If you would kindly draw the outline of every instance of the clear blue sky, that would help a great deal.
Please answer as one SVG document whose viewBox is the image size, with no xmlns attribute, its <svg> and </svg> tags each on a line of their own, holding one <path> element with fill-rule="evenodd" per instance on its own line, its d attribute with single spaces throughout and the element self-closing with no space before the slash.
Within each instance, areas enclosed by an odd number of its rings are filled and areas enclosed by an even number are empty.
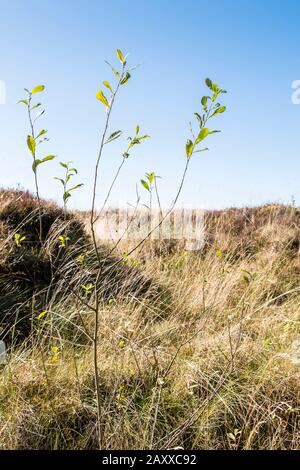
<svg viewBox="0 0 300 470">
<path fill-rule="evenodd" d="M 118 99 L 113 116 L 111 131 L 122 129 L 127 137 L 138 123 L 152 138 L 136 149 L 123 172 L 111 200 L 111 204 L 135 202 L 135 184 L 145 172 L 154 171 L 161 176 L 161 196 L 165 207 L 171 201 L 178 185 L 185 161 L 185 142 L 189 135 L 188 122 L 200 107 L 200 99 L 205 90 L 204 80 L 207 75 L 229 91 L 224 100 L 228 110 L 217 118 L 215 126 L 223 131 L 206 141 L 211 151 L 194 156 L 179 204 L 201 208 L 252 205 L 271 201 L 290 202 L 293 194 L 300 205 L 300 107 L 291 103 L 291 82 L 300 78 L 299 32 L 300 1 L 258 0 L 139 0 L 42 0 L 1 0 L 0 50 L 1 54 L 0 80 L 7 82 L 7 103 L 0 106 L 0 185 L 15 186 L 19 183 L 30 190 L 34 188 L 29 156 L 25 141 L 28 129 L 24 107 L 15 103 L 23 97 L 23 88 L 45 83 L 47 92 L 40 96 L 48 112 L 40 125 L 48 130 L 51 141 L 43 147 L 45 154 L 54 153 L 62 160 L 73 160 L 80 172 L 78 180 L 86 185 L 73 199 L 72 207 L 89 208 L 91 192 L 90 183 L 104 119 L 103 107 L 95 98 L 95 93 L 104 79 L 111 79 L 111 73 L 104 61 L 110 60 L 117 64 L 116 47 L 130 53 L 131 64 L 142 63 Z M 107 186 L 119 163 L 124 141 L 107 146 L 101 170 L 99 204 Z M 60 188 L 51 176 L 61 174 L 56 162 L 51 162 L 39 171 L 43 196 L 58 199 Z"/>
</svg>

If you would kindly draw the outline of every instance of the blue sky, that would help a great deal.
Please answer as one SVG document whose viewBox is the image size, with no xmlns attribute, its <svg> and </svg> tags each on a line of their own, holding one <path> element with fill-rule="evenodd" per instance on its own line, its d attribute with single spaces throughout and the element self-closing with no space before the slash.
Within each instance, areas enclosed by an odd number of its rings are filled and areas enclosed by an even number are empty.
<svg viewBox="0 0 300 470">
<path fill-rule="evenodd" d="M 119 96 L 113 115 L 111 131 L 122 129 L 125 136 L 130 135 L 137 124 L 152 137 L 134 151 L 123 172 L 110 201 L 111 205 L 135 203 L 135 185 L 146 172 L 153 171 L 162 176 L 160 193 L 165 207 L 173 200 L 185 162 L 185 143 L 189 135 L 189 121 L 200 108 L 200 99 L 206 90 L 204 79 L 208 76 L 229 91 L 224 100 L 228 111 L 217 118 L 214 127 L 223 131 L 206 141 L 211 151 L 194 156 L 179 205 L 202 208 L 254 205 L 272 201 L 290 202 L 293 195 L 300 205 L 300 168 L 299 149 L 300 127 L 300 106 L 291 102 L 291 83 L 300 78 L 299 23 L 300 5 L 298 1 L 260 0 L 146 0 L 71 0 L 11 0 L 7 2 L 1 0 L 0 50 L 1 54 L 0 80 L 5 81 L 7 89 L 6 105 L 0 105 L 0 185 L 5 186 L 21 186 L 34 189 L 30 158 L 26 147 L 27 123 L 25 109 L 15 103 L 23 97 L 23 88 L 46 84 L 46 92 L 40 96 L 46 108 L 46 114 L 39 124 L 49 132 L 50 142 L 44 146 L 44 152 L 57 154 L 59 160 L 72 160 L 81 172 L 77 180 L 86 184 L 72 199 L 72 207 L 89 208 L 91 195 L 91 180 L 104 120 L 103 106 L 94 97 L 103 80 L 111 80 L 111 73 L 104 61 L 108 59 L 117 65 L 116 48 L 129 52 L 131 64 L 142 63 Z M 98 205 L 120 161 L 125 142 L 121 140 L 106 148 L 100 173 Z M 56 161 L 40 169 L 41 192 L 43 196 L 59 200 L 60 187 L 53 177 L 62 175 Z"/>
</svg>

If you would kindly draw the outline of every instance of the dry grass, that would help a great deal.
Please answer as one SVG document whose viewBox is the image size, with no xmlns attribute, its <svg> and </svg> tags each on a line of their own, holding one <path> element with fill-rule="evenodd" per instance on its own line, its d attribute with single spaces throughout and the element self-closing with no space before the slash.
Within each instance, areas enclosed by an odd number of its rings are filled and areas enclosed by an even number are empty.
<svg viewBox="0 0 300 470">
<path fill-rule="evenodd" d="M 113 295 L 103 296 L 99 346 L 99 358 L 102 398 L 102 425 L 105 449 L 159 449 L 180 446 L 186 449 L 298 449 L 300 437 L 300 370 L 292 351 L 293 342 L 300 337 L 299 235 L 300 231 L 300 212 L 295 208 L 279 206 L 266 206 L 261 208 L 212 212 L 206 215 L 207 244 L 200 252 L 187 252 L 181 249 L 163 250 L 158 253 L 148 246 L 138 256 L 139 265 L 122 271 L 127 286 L 137 281 L 137 276 L 145 280 L 146 290 L 129 290 L 122 285 Z M 82 329 L 78 315 L 84 318 L 88 330 L 93 324 L 93 315 L 69 292 L 52 302 L 47 315 L 38 321 L 33 312 L 33 327 L 26 341 L 10 348 L 7 364 L 0 370 L 0 449 L 77 449 L 98 447 L 95 436 L 96 408 L 93 378 L 91 346 Z M 108 281 L 114 283 L 114 275 Z"/>
</svg>

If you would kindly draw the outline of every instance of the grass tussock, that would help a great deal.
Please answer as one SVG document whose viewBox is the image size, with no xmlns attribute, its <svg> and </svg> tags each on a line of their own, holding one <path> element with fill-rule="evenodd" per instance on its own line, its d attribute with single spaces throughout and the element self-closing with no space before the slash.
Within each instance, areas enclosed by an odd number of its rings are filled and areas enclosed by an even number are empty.
<svg viewBox="0 0 300 470">
<path fill-rule="evenodd" d="M 99 279 L 99 289 L 103 289 L 98 353 L 101 394 L 101 427 L 104 438 L 103 447 L 109 449 L 161 449 L 179 447 L 186 449 L 298 449 L 300 439 L 300 371 L 294 342 L 300 338 L 299 236 L 300 232 L 300 212 L 296 208 L 273 205 L 252 209 L 238 209 L 206 213 L 205 245 L 201 251 L 188 252 L 181 248 L 157 252 L 148 245 L 137 256 L 133 268 L 121 262 L 117 271 L 110 271 L 111 259 L 106 257 L 107 274 Z M 92 330 L 93 313 L 73 292 L 95 272 L 93 254 L 80 244 L 75 257 L 65 249 L 63 261 L 65 282 L 58 281 L 45 306 L 47 313 L 39 320 L 31 291 L 30 331 L 25 341 L 11 344 L 5 365 L 0 366 L 0 449 L 96 449 L 95 429 L 97 414 L 93 377 L 92 350 L 86 333 Z M 2 242 L 7 249 L 10 229 L 2 202 L 0 213 Z M 84 266 L 74 270 L 74 258 L 88 252 Z M 7 339 L 13 330 L 2 323 Z M 16 308 L 10 305 L 10 315 L 14 315 Z M 118 260 L 121 253 L 114 253 L 114 260 Z M 1 290 L 0 301 L 6 298 Z M 87 303 L 93 304 L 92 294 Z"/>
</svg>

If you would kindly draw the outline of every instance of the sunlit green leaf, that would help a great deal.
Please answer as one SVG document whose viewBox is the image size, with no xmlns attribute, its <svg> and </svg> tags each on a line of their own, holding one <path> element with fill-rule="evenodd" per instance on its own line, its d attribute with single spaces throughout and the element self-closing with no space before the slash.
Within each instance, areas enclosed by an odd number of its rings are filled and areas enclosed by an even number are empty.
<svg viewBox="0 0 300 470">
<path fill-rule="evenodd" d="M 109 107 L 110 106 L 108 101 L 104 94 L 103 94 L 102 90 L 99 90 L 96 94 L 96 98 L 100 101 L 107 107 Z"/>
<path fill-rule="evenodd" d="M 70 192 L 68 191 L 67 191 L 63 194 L 63 199 L 65 203 L 71 196 Z"/>
<path fill-rule="evenodd" d="M 218 114 L 222 113 L 226 111 L 226 106 L 222 106 L 220 107 L 214 111 L 212 115 L 210 116 L 212 117 Z"/>
<path fill-rule="evenodd" d="M 21 234 L 17 233 L 16 232 L 14 236 L 15 240 L 15 243 L 17 247 L 21 247 L 21 243 L 26 239 L 26 236 L 21 236 Z"/>
<path fill-rule="evenodd" d="M 141 179 L 141 183 L 144 188 L 148 191 L 150 192 L 150 188 L 148 184 L 145 180 Z"/>
<path fill-rule="evenodd" d="M 33 156 L 35 155 L 36 147 L 36 143 L 34 139 L 31 135 L 28 135 L 27 138 L 27 145 L 29 149 Z"/>
<path fill-rule="evenodd" d="M 41 159 L 35 159 L 32 165 L 32 168 L 35 173 L 37 168 L 40 164 L 41 164 L 54 159 L 56 157 L 53 155 L 49 155 Z"/>
<path fill-rule="evenodd" d="M 71 188 L 68 189 L 63 196 L 64 201 L 66 202 L 69 198 L 70 196 L 71 198 L 71 191 L 75 191 L 74 190 L 79 188 L 84 185 L 82 184 L 84 183 L 79 183 L 81 184 L 77 184 Z"/>
<path fill-rule="evenodd" d="M 65 182 L 62 178 L 54 177 L 54 179 L 60 181 L 58 182 L 62 182 L 61 183 L 64 187 Z"/>
<path fill-rule="evenodd" d="M 45 89 L 45 86 L 44 85 L 40 85 L 35 87 L 34 87 L 31 92 L 31 94 L 35 94 L 41 92 Z"/>
<path fill-rule="evenodd" d="M 145 135 L 138 137 L 138 140 L 143 140 L 146 139 L 151 137 L 148 135 Z"/>
<path fill-rule="evenodd" d="M 31 107 L 30 110 L 31 111 L 32 111 L 40 107 L 41 105 L 41 103 L 37 103 L 37 104 Z"/>
<path fill-rule="evenodd" d="M 126 63 L 123 55 L 120 49 L 117 49 L 116 52 L 119 59 L 123 66 Z"/>
<path fill-rule="evenodd" d="M 186 145 L 186 154 L 187 158 L 190 158 L 193 152 L 194 146 L 193 142 L 189 139 L 188 138 Z"/>
<path fill-rule="evenodd" d="M 127 70 L 125 76 L 120 82 L 120 84 L 123 85 L 130 79 L 131 75 Z"/>
<path fill-rule="evenodd" d="M 35 140 L 36 140 L 43 135 L 47 133 L 47 130 L 41 130 L 37 136 L 36 136 Z"/>
<path fill-rule="evenodd" d="M 115 69 L 110 63 L 106 61 L 107 64 L 111 69 L 115 75 L 119 78 L 120 76 L 119 72 L 115 70 Z"/>
<path fill-rule="evenodd" d="M 41 312 L 37 317 L 38 320 L 42 319 L 48 312 L 49 311 L 45 310 Z"/>
<path fill-rule="evenodd" d="M 156 173 L 152 172 L 151 173 L 147 175 L 149 183 L 152 184 L 155 178 L 155 174 Z"/>
<path fill-rule="evenodd" d="M 121 130 L 113 132 L 110 136 L 109 136 L 105 142 L 106 143 L 113 142 L 111 141 L 115 140 L 121 136 L 122 132 Z"/>
<path fill-rule="evenodd" d="M 112 94 L 113 92 L 112 88 L 109 82 L 107 81 L 103 81 L 103 85 L 111 91 Z"/>
<path fill-rule="evenodd" d="M 42 159 L 41 160 L 42 163 L 44 163 L 44 162 L 52 160 L 56 158 L 56 156 L 54 155 L 49 155 L 47 156 Z"/>
<path fill-rule="evenodd" d="M 198 144 L 206 138 L 210 133 L 209 129 L 207 128 L 203 128 L 199 133 L 195 143 Z"/>
</svg>

